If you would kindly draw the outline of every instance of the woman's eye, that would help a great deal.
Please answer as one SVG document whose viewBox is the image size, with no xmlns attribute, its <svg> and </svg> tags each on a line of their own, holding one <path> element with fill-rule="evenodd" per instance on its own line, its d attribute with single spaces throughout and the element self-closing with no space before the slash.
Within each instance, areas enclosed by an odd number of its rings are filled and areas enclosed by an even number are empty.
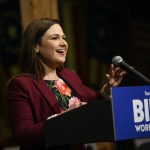
<svg viewBox="0 0 150 150">
<path fill-rule="evenodd" d="M 59 38 L 57 37 L 52 37 L 49 39 L 53 40 L 57 40 Z"/>
<path fill-rule="evenodd" d="M 51 40 L 55 40 L 62 39 L 66 40 L 66 36 L 61 36 L 63 37 L 59 36 L 49 36 L 50 41 Z"/>
</svg>

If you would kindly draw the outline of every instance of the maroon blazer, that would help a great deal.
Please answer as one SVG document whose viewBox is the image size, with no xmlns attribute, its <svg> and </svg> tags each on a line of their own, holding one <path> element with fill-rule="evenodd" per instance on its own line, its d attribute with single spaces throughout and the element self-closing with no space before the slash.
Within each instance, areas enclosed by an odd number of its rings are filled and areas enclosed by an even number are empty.
<svg viewBox="0 0 150 150">
<path fill-rule="evenodd" d="M 44 149 L 44 135 L 43 131 L 45 122 L 47 118 L 48 117 L 54 114 L 59 113 L 60 113 L 60 110 L 59 105 L 55 97 L 52 92 L 47 86 L 44 80 L 38 80 L 40 81 L 35 80 L 32 76 L 28 75 L 18 75 L 11 79 L 9 83 L 8 90 L 8 108 L 13 134 L 17 141 L 20 146 L 20 149 L 25 150 L 35 149 L 36 147 L 36 150 Z M 74 89 L 77 94 L 77 98 L 78 97 L 83 101 L 87 102 L 92 101 L 96 99 L 98 95 L 92 90 L 83 85 L 82 81 L 80 79 L 77 75 L 77 74 L 65 68 L 61 72 L 57 72 L 59 77 L 61 78 L 65 81 Z M 54 149 L 67 150 L 68 148 L 64 147 L 58 148 L 54 147 L 56 148 L 51 148 Z M 56 131 L 57 133 L 57 128 Z"/>
</svg>

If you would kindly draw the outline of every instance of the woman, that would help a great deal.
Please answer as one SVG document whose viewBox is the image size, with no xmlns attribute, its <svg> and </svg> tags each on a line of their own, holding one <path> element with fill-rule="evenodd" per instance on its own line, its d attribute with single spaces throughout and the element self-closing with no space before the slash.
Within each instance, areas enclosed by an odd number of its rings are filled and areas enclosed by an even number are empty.
<svg viewBox="0 0 150 150">
<path fill-rule="evenodd" d="M 17 141 L 19 145 L 21 150 L 42 150 L 46 149 L 44 146 L 44 138 L 43 131 L 45 122 L 47 118 L 56 114 L 60 114 L 66 111 L 73 109 L 98 98 L 98 96 L 106 95 L 109 91 L 110 87 L 119 85 L 125 73 L 124 71 L 111 65 L 110 70 L 108 75 L 107 73 L 107 81 L 103 88 L 98 91 L 97 93 L 85 86 L 83 84 L 79 77 L 73 72 L 68 69 L 63 67 L 65 61 L 68 48 L 68 45 L 65 39 L 66 37 L 58 21 L 46 18 L 36 20 L 32 21 L 27 27 L 25 31 L 23 36 L 22 59 L 22 68 L 25 73 L 14 77 L 10 80 L 8 90 L 8 108 L 10 116 L 13 134 Z M 50 148 L 51 150 L 55 149 L 64 150 L 80 150 L 84 149 L 84 145 L 66 145 L 68 146 L 54 147 Z"/>
</svg>

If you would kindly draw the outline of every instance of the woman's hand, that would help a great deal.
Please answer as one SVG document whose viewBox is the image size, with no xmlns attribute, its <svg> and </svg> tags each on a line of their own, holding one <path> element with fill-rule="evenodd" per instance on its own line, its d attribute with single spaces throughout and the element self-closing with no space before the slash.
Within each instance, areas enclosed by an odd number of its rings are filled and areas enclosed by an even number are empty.
<svg viewBox="0 0 150 150">
<path fill-rule="evenodd" d="M 115 68 L 113 64 L 111 64 L 109 71 L 108 75 L 107 73 L 106 75 L 106 79 L 107 77 L 106 83 L 101 90 L 102 95 L 104 92 L 108 94 L 110 94 L 110 88 L 114 86 L 118 86 L 121 82 L 123 78 L 126 73 L 125 71 L 118 67 Z"/>
<path fill-rule="evenodd" d="M 78 102 L 80 103 L 76 103 L 72 105 L 67 109 L 66 110 L 62 110 L 61 113 L 52 115 L 47 118 L 47 120 L 48 120 L 55 117 L 65 113 L 74 109 L 82 106 L 88 103 L 86 102 Z"/>
<path fill-rule="evenodd" d="M 69 108 L 64 111 L 61 112 L 62 115 L 64 113 L 70 111 L 74 109 L 82 106 L 88 103 L 84 102 L 80 102 L 78 103 L 72 104 Z"/>
<path fill-rule="evenodd" d="M 72 110 L 81 106 L 87 104 L 86 102 L 79 102 L 81 103 L 74 104 L 69 107 L 65 112 Z"/>
</svg>

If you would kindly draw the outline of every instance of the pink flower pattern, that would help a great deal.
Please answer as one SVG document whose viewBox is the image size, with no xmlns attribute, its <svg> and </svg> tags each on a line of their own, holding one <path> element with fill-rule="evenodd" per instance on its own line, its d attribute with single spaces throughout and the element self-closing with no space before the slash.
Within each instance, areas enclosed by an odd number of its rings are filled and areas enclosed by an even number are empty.
<svg viewBox="0 0 150 150">
<path fill-rule="evenodd" d="M 71 90 L 67 85 L 62 79 L 60 79 L 53 81 L 49 81 L 47 85 L 48 85 L 53 92 L 60 105 L 60 110 L 63 111 L 67 109 L 73 105 L 78 104 L 80 104 L 81 100 L 80 102 L 80 99 L 72 95 L 72 91 Z"/>
<path fill-rule="evenodd" d="M 71 91 L 69 87 L 68 89 L 68 87 L 62 79 L 60 79 L 56 81 L 55 82 L 54 88 L 55 86 L 59 91 L 60 93 L 67 96 L 71 96 Z"/>
<path fill-rule="evenodd" d="M 73 98 L 72 96 L 70 100 L 69 98 L 69 102 L 68 106 L 71 107 L 71 106 L 76 104 L 76 105 L 80 104 L 81 100 L 80 102 L 80 98 L 79 100 L 78 98 L 73 96 Z"/>
</svg>

